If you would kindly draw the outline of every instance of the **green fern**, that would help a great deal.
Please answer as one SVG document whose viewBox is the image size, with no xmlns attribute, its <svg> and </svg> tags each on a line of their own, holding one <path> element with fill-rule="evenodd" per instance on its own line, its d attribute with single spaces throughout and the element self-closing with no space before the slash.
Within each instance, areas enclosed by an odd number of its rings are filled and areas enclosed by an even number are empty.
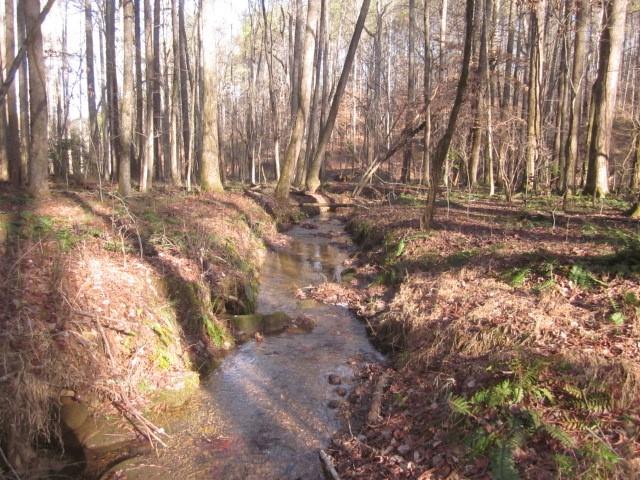
<svg viewBox="0 0 640 480">
<path fill-rule="evenodd" d="M 555 454 L 554 459 L 558 473 L 560 474 L 560 478 L 564 477 L 569 478 L 573 478 L 576 465 L 575 459 L 570 456 L 562 454 Z"/>
<path fill-rule="evenodd" d="M 556 440 L 566 448 L 574 448 L 576 444 L 574 439 L 564 430 L 558 426 L 551 424 L 545 424 L 544 429 L 550 437 Z"/>
<path fill-rule="evenodd" d="M 523 285 L 531 272 L 530 268 L 525 267 L 523 268 L 516 268 L 511 271 L 507 273 L 506 278 L 507 282 L 513 287 L 519 287 Z"/>
<path fill-rule="evenodd" d="M 569 273 L 569 279 L 575 284 L 581 287 L 585 288 L 592 287 L 596 285 L 606 286 L 606 283 L 599 280 L 582 266 L 580 265 L 573 265 Z"/>
<path fill-rule="evenodd" d="M 507 442 L 499 441 L 501 442 L 497 442 L 496 449 L 492 452 L 490 466 L 491 473 L 494 480 L 517 480 L 520 478 L 516 468 L 514 458 L 513 460 L 512 446 Z"/>
<path fill-rule="evenodd" d="M 465 399 L 465 398 L 453 395 L 451 395 L 448 400 L 449 408 L 455 413 L 464 416 L 474 416 L 473 412 L 473 408 L 470 402 Z"/>
<path fill-rule="evenodd" d="M 497 439 L 497 436 L 495 432 L 488 433 L 484 428 L 478 428 L 468 440 L 467 444 L 470 450 L 470 456 L 474 458 L 484 454 L 494 445 Z"/>
</svg>

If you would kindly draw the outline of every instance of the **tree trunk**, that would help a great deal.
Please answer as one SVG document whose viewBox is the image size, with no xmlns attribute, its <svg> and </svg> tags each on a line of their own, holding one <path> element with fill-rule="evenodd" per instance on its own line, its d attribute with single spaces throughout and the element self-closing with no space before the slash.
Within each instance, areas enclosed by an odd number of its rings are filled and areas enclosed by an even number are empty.
<svg viewBox="0 0 640 480">
<path fill-rule="evenodd" d="M 605 4 L 605 9 L 603 17 L 603 30 L 600 41 L 600 45 L 598 74 L 593 87 L 593 108 L 594 106 L 591 140 L 589 147 L 589 167 L 585 193 L 598 197 L 604 197 L 609 193 L 608 178 L 608 169 L 613 121 L 615 115 L 617 88 L 624 41 L 626 14 L 628 0 L 608 0 Z"/>
<path fill-rule="evenodd" d="M 156 178 L 160 177 L 159 173 L 164 165 L 165 152 L 163 146 L 163 116 L 161 92 L 162 79 L 161 79 L 160 56 L 161 17 L 160 0 L 154 0 L 153 9 L 153 53 L 152 57 L 153 65 L 153 76 L 151 84 L 153 99 L 153 125 L 154 147 L 154 167 L 153 174 Z"/>
<path fill-rule="evenodd" d="M 179 33 L 179 41 L 180 55 L 179 59 L 181 72 L 180 79 L 180 95 L 181 105 L 183 145 L 184 159 L 184 163 L 188 165 L 191 154 L 191 138 L 189 98 L 189 87 L 190 73 L 188 61 L 187 46 L 187 40 L 185 22 L 184 6 L 185 0 L 179 0 L 178 11 Z"/>
<path fill-rule="evenodd" d="M 136 172 L 139 182 L 142 177 L 143 159 L 146 144 L 144 134 L 144 122 L 145 110 L 142 67 L 141 23 L 140 0 L 133 0 L 134 4 L 134 34 L 135 56 L 135 78 L 136 90 L 135 94 L 136 100 L 136 121 L 135 125 L 137 150 L 136 151 L 135 167 L 133 170 Z"/>
<path fill-rule="evenodd" d="M 33 37 L 27 48 L 27 54 L 29 70 L 29 98 L 31 131 L 29 155 L 29 192 L 36 197 L 47 196 L 48 190 L 48 110 L 46 90 L 47 86 L 47 71 L 44 59 L 43 39 L 38 19 L 40 12 L 40 0 L 24 0 L 24 16 L 26 29 Z"/>
<path fill-rule="evenodd" d="M 10 177 L 9 173 L 10 169 L 7 145 L 7 131 L 6 104 L 1 97 L 0 100 L 0 181 L 7 181 Z M 5 69 L 3 59 L 4 52 L 2 46 L 2 39 L 0 36 L 0 85 L 4 84 L 4 73 Z M 4 24 L 3 11 L 0 9 L 0 24 Z"/>
<path fill-rule="evenodd" d="M 9 160 L 9 176 L 13 184 L 17 186 L 22 183 L 20 166 L 21 150 L 18 111 L 17 99 L 15 82 L 12 82 L 8 90 L 6 99 L 7 113 L 7 135 L 6 139 L 8 162 Z M 15 52 L 15 15 L 14 0 L 5 0 L 5 64 L 9 62 L 14 58 Z"/>
<path fill-rule="evenodd" d="M 20 176 L 21 184 L 26 186 L 28 184 L 29 174 L 28 166 L 29 162 L 31 142 L 31 131 L 29 100 L 28 55 L 21 64 L 19 71 L 19 114 L 21 151 L 20 160 Z M 19 45 L 24 45 L 26 38 L 25 0 L 18 0 L 17 7 L 17 36 Z"/>
<path fill-rule="evenodd" d="M 303 31 L 302 33 L 303 21 L 303 11 L 302 0 L 294 0 L 294 14 L 293 21 L 294 25 L 293 52 L 290 67 L 290 107 L 292 123 L 298 109 L 299 94 L 299 84 L 301 77 L 302 47 Z"/>
<path fill-rule="evenodd" d="M 486 94 L 487 89 L 486 80 L 488 66 L 487 65 L 487 40 L 485 24 L 487 20 L 486 15 L 482 14 L 482 25 L 480 39 L 479 57 L 476 77 L 478 84 L 478 89 L 472 99 L 474 120 L 471 132 L 471 150 L 469 158 L 468 172 L 469 172 L 468 184 L 471 188 L 476 186 L 482 145 L 484 137 L 484 132 L 482 127 L 483 107 L 480 103 Z M 485 12 L 485 0 L 479 0 L 479 12 Z"/>
<path fill-rule="evenodd" d="M 289 194 L 294 169 L 299 157 L 303 139 L 306 120 L 309 108 L 313 68 L 315 37 L 314 27 L 317 23 L 318 11 L 318 2 L 314 0 L 309 0 L 302 58 L 301 73 L 301 80 L 298 86 L 298 103 L 291 134 L 287 148 L 280 178 L 275 191 L 276 197 L 280 200 L 286 199 Z"/>
<path fill-rule="evenodd" d="M 409 128 L 414 116 L 415 90 L 414 55 L 414 36 L 415 0 L 409 0 L 409 11 L 408 19 L 409 23 L 408 40 L 408 49 L 407 53 L 408 59 L 407 86 L 407 104 L 405 122 L 405 128 Z M 405 183 L 410 181 L 411 175 L 412 160 L 413 154 L 413 144 L 411 140 L 405 147 L 403 154 L 403 160 L 401 172 L 401 182 Z"/>
<path fill-rule="evenodd" d="M 525 190 L 527 194 L 536 188 L 536 167 L 541 156 L 542 128 L 542 90 L 543 82 L 545 21 L 546 9 L 546 0 L 539 0 L 531 6 L 530 21 L 530 44 L 528 105 L 527 122 L 527 146 Z"/>
<path fill-rule="evenodd" d="M 421 183 L 424 185 L 430 185 L 430 160 L 431 128 L 431 75 L 432 61 L 430 19 L 430 7 L 429 2 L 425 2 L 423 13 L 424 41 L 425 59 L 423 75 L 424 75 L 424 93 L 425 115 L 424 146 Z"/>
<path fill-rule="evenodd" d="M 321 130 L 316 150 L 310 165 L 306 180 L 306 187 L 311 193 L 315 193 L 320 185 L 320 169 L 326 153 L 326 149 L 333 130 L 342 98 L 344 94 L 359 42 L 369 8 L 370 0 L 363 0 L 363 1 L 353 35 L 351 39 L 347 54 L 326 121 Z"/>
<path fill-rule="evenodd" d="M 180 59 L 181 55 L 180 46 L 179 21 L 178 8 L 178 0 L 171 0 L 172 49 L 173 61 L 173 79 L 171 89 L 171 150 L 171 180 L 173 184 L 180 185 L 181 181 L 180 174 L 181 170 L 181 166 L 184 162 L 183 135 L 183 131 L 181 127 L 182 116 L 181 111 L 182 107 L 181 96 L 181 77 L 182 73 L 180 65 Z"/>
<path fill-rule="evenodd" d="M 119 190 L 121 195 L 129 196 L 131 192 L 131 165 L 135 158 L 135 121 L 134 110 L 135 106 L 134 57 L 134 33 L 135 13 L 133 0 L 123 0 L 123 60 L 122 119 L 121 123 L 122 131 L 122 143 L 123 153 L 120 158 L 119 169 Z"/>
<path fill-rule="evenodd" d="M 280 132 L 278 103 L 278 95 L 276 91 L 275 84 L 273 66 L 273 48 L 272 25 L 268 20 L 265 3 L 265 1 L 261 0 L 261 5 L 264 24 L 264 44 L 268 73 L 268 82 L 270 105 L 272 120 L 271 126 L 273 138 L 274 159 L 276 179 L 280 179 Z"/>
<path fill-rule="evenodd" d="M 201 190 L 206 191 L 222 192 L 223 188 L 220 174 L 219 151 L 217 114 L 218 116 L 216 71 L 218 67 L 215 54 L 210 48 L 203 55 L 203 69 L 202 76 L 203 98 L 202 111 L 203 133 L 203 148 L 199 179 Z M 202 12 L 203 31 L 213 31 L 214 26 L 210 24 L 215 18 L 214 0 L 204 0 Z"/>
<path fill-rule="evenodd" d="M 120 121 L 118 99 L 117 77 L 116 68 L 115 35 L 115 0 L 106 0 L 105 5 L 105 33 L 106 49 L 105 53 L 106 59 L 107 104 L 109 123 L 109 135 L 113 161 L 119 172 L 123 156 L 120 132 Z M 124 192 L 128 186 L 121 184 L 119 173 L 119 188 L 120 192 Z M 130 190 L 130 181 L 128 187 Z"/>
<path fill-rule="evenodd" d="M 144 192 L 152 188 L 154 168 L 154 108 L 153 110 L 154 90 L 153 86 L 155 75 L 154 71 L 153 48 L 153 21 L 151 5 L 151 0 L 144 0 L 144 16 L 145 44 L 145 70 L 146 98 L 144 130 L 145 143 L 144 156 L 141 171 L 140 190 Z"/>
<path fill-rule="evenodd" d="M 424 214 L 421 220 L 421 224 L 422 228 L 430 228 L 435 214 L 435 201 L 442 176 L 442 168 L 445 162 L 456 126 L 457 121 L 463 102 L 468 80 L 471 55 L 474 25 L 474 0 L 466 0 L 465 21 L 465 39 L 462 65 L 462 69 L 456 91 L 456 95 L 446 129 L 437 146 L 431 167 L 431 175 L 432 181 L 428 196 Z"/>
</svg>

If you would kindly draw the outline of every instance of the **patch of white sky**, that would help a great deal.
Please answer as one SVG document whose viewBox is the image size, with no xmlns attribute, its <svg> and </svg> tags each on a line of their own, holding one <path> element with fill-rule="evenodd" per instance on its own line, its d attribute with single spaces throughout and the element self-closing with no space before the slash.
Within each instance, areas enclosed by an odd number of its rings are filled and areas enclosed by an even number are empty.
<svg viewBox="0 0 640 480">
<path fill-rule="evenodd" d="M 57 0 L 43 25 L 43 30 L 48 67 L 48 92 L 50 108 L 54 108 L 59 96 L 59 83 L 60 70 L 66 57 L 68 72 L 68 84 L 69 118 L 71 122 L 87 117 L 86 87 L 85 28 L 84 0 Z M 212 2 L 212 7 L 205 10 L 214 12 L 214 19 L 207 19 L 208 23 L 214 26 L 214 31 L 202 31 L 204 53 L 212 40 L 217 47 L 229 51 L 234 48 L 234 37 L 240 32 L 243 16 L 248 8 L 248 0 L 200 0 L 204 2 Z M 96 101 L 101 102 L 100 80 L 103 76 L 100 54 L 105 43 L 99 39 L 99 32 L 103 30 L 102 10 L 104 1 L 92 1 L 94 33 L 94 59 L 97 95 Z M 116 56 L 119 88 L 121 88 L 123 54 L 122 49 L 122 9 L 118 8 L 116 21 Z M 198 7 L 199 0 L 185 0 L 185 13 L 187 28 L 187 37 L 191 36 L 192 27 Z M 169 29 L 165 34 L 166 45 L 161 45 L 161 49 L 171 50 L 170 27 L 170 0 L 161 0 L 164 26 Z M 142 8 L 143 0 L 140 0 L 142 40 L 144 42 L 144 21 Z M 67 46 L 63 49 L 63 40 L 65 28 L 67 33 Z M 121 0 L 115 0 L 120 8 Z M 144 55 L 144 43 L 142 49 Z"/>
</svg>

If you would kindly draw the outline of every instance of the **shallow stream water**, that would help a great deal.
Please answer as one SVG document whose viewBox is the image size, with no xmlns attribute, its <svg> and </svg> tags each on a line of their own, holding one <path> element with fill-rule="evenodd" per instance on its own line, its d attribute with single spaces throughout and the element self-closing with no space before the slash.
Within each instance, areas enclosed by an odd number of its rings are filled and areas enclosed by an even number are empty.
<svg viewBox="0 0 640 480">
<path fill-rule="evenodd" d="M 328 406 L 331 400 L 340 400 L 335 387 L 328 382 L 328 375 L 337 374 L 343 379 L 343 387 L 348 389 L 356 364 L 367 361 L 380 361 L 380 357 L 368 340 L 364 326 L 345 308 L 321 304 L 310 300 L 297 300 L 295 294 L 298 289 L 330 279 L 339 279 L 343 263 L 352 247 L 341 222 L 333 217 L 318 217 L 309 223 L 315 228 L 295 227 L 287 233 L 291 238 L 291 246 L 281 251 L 269 251 L 262 271 L 257 311 L 263 314 L 282 311 L 293 317 L 303 314 L 313 319 L 317 325 L 311 333 L 287 333 L 265 337 L 261 342 L 249 341 L 228 356 L 211 376 L 203 381 L 200 393 L 178 417 L 170 421 L 166 431 L 170 434 L 169 447 L 152 454 L 130 459 L 111 470 L 114 478 L 145 479 L 324 479 L 318 457 L 319 449 L 324 448 L 340 425 L 337 411 Z"/>
</svg>

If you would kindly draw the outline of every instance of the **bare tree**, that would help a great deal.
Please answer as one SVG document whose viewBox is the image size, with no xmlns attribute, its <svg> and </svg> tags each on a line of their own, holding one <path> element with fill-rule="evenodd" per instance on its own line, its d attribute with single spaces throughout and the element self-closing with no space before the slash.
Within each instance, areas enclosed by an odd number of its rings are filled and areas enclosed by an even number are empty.
<svg viewBox="0 0 640 480">
<path fill-rule="evenodd" d="M 286 199 L 289 194 L 294 170 L 300 154 L 310 101 L 310 93 L 312 80 L 315 39 L 315 33 L 314 29 L 317 22 L 318 12 L 318 2 L 314 0 L 309 0 L 305 34 L 304 39 L 301 69 L 301 80 L 298 86 L 298 94 L 297 109 L 294 118 L 292 130 L 285 156 L 281 174 L 276 189 L 276 197 L 281 200 Z"/>
<path fill-rule="evenodd" d="M 605 3 L 603 15 L 603 30 L 600 41 L 598 75 L 593 86 L 593 112 L 589 150 L 589 167 L 585 189 L 585 193 L 598 197 L 605 197 L 609 192 L 608 168 L 611 143 L 612 128 L 616 104 L 617 88 L 624 41 L 626 14 L 628 0 L 609 0 Z"/>
<path fill-rule="evenodd" d="M 6 102 L 7 113 L 6 148 L 9 166 L 9 177 L 14 185 L 20 185 L 21 181 L 21 173 L 20 164 L 21 152 L 18 109 L 16 89 L 16 83 L 12 81 L 7 93 Z M 14 0 L 5 0 L 5 63 L 10 62 L 14 57 L 16 53 L 15 48 L 15 5 Z"/>
<path fill-rule="evenodd" d="M 530 9 L 530 41 L 528 106 L 527 121 L 527 145 L 525 191 L 530 193 L 536 186 L 536 169 L 541 155 L 542 125 L 542 91 L 544 75 L 544 44 L 546 9 L 547 0 L 539 0 L 532 3 Z"/>
<path fill-rule="evenodd" d="M 220 172 L 218 130 L 218 121 L 217 84 L 216 71 L 217 67 L 216 58 L 211 48 L 203 53 L 203 80 L 203 110 L 202 114 L 203 130 L 203 149 L 200 170 L 200 186 L 203 191 L 221 192 L 223 188 Z M 210 23 L 215 17 L 214 0 L 203 0 L 202 17 L 204 31 L 212 31 L 214 26 Z"/>
<path fill-rule="evenodd" d="M 31 135 L 29 145 L 29 192 L 36 197 L 46 196 L 48 192 L 48 107 L 46 91 L 47 85 L 47 72 L 44 57 L 43 39 L 39 20 L 40 10 L 40 0 L 23 0 L 25 27 L 32 37 L 27 46 L 27 54 L 29 70 L 29 98 Z"/>
<path fill-rule="evenodd" d="M 449 150 L 452 138 L 455 131 L 458 117 L 463 103 L 464 97 L 468 82 L 474 26 L 474 12 L 475 4 L 474 0 L 466 0 L 465 19 L 465 37 L 462 64 L 462 70 L 459 79 L 456 91 L 456 95 L 445 132 L 439 141 L 435 151 L 433 161 L 431 164 L 431 183 L 424 214 L 421 219 L 421 228 L 430 228 L 435 214 L 435 202 L 440 182 L 442 178 L 442 169 Z"/>
<path fill-rule="evenodd" d="M 363 1 L 353 35 L 352 36 L 347 54 L 326 121 L 322 127 L 314 155 L 310 164 L 306 180 L 306 186 L 309 191 L 313 193 L 320 187 L 320 169 L 326 153 L 326 149 L 332 133 L 340 106 L 342 98 L 344 94 L 353 63 L 370 5 L 370 0 L 363 0 Z"/>
</svg>

